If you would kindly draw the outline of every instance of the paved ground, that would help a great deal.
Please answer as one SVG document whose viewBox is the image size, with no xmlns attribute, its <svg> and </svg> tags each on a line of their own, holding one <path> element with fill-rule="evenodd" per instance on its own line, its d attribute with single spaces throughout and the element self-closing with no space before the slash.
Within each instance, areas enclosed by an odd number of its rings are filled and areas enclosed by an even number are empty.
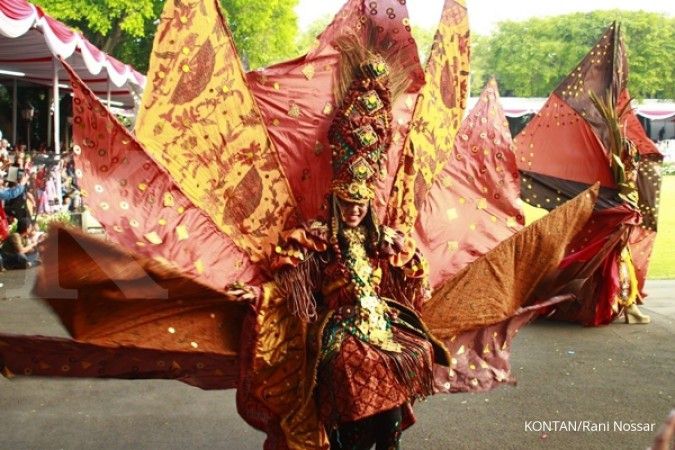
<svg viewBox="0 0 675 450">
<path fill-rule="evenodd" d="M 418 423 L 403 435 L 403 449 L 515 449 L 524 448 L 565 449 L 569 448 L 628 449 L 647 448 L 654 432 L 614 431 L 615 424 L 655 424 L 655 430 L 675 405 L 675 281 L 650 282 L 647 290 L 651 293 L 646 310 L 653 317 L 653 324 L 646 326 L 629 326 L 618 324 L 600 328 L 585 328 L 574 325 L 541 321 L 523 329 L 514 345 L 512 364 L 519 381 L 518 387 L 506 387 L 481 395 L 469 394 L 436 396 L 417 405 Z M 236 414 L 233 391 L 204 391 L 173 381 L 138 381 L 18 378 L 13 380 L 0 379 L 0 449 L 261 449 L 264 435 L 247 426 Z M 29 271 L 0 274 L 6 290 L 0 293 L 0 332 L 66 336 L 64 331 L 45 307 L 29 295 L 34 273 Z M 609 431 L 539 431 L 540 421 L 585 421 L 590 425 L 609 423 Z"/>
</svg>

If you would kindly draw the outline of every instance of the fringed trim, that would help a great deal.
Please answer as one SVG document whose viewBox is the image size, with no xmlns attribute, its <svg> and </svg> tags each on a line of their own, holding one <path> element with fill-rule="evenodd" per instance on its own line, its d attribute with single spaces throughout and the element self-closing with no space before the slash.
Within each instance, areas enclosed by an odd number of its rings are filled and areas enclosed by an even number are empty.
<svg viewBox="0 0 675 450">
<path fill-rule="evenodd" d="M 383 275 L 380 287 L 380 296 L 392 299 L 416 311 L 420 311 L 425 299 L 425 293 L 427 289 L 427 283 L 425 278 L 409 278 L 404 275 L 403 270 L 389 266 L 383 267 Z"/>
<path fill-rule="evenodd" d="M 283 293 L 287 298 L 287 305 L 290 313 L 298 317 L 305 322 L 313 322 L 317 317 L 317 304 L 314 293 L 320 289 L 321 271 L 322 270 L 320 261 L 316 254 L 310 254 L 303 262 L 294 267 L 287 267 L 279 270 L 274 273 L 275 281 Z"/>
<path fill-rule="evenodd" d="M 381 351 L 387 353 L 386 361 L 391 365 L 390 369 L 395 373 L 399 380 L 408 390 L 408 394 L 410 398 L 420 398 L 429 396 L 433 394 L 434 379 L 433 374 L 432 359 L 431 355 L 427 353 L 428 349 L 424 344 L 429 342 L 403 332 L 398 332 L 396 335 L 396 342 L 400 343 L 402 347 L 402 351 L 398 353 L 387 352 L 376 348 L 376 351 Z"/>
</svg>

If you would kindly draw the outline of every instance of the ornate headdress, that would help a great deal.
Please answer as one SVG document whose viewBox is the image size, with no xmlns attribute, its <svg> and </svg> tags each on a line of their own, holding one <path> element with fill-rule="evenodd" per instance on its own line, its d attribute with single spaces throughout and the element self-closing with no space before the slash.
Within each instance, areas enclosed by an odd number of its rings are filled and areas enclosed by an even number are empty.
<svg viewBox="0 0 675 450">
<path fill-rule="evenodd" d="M 332 150 L 333 181 L 331 190 L 337 197 L 351 202 L 366 203 L 375 198 L 374 183 L 382 173 L 386 158 L 386 152 L 391 140 L 391 93 L 389 87 L 389 67 L 381 56 L 361 48 L 361 64 L 355 64 L 353 54 L 343 55 L 346 65 L 352 72 L 347 78 L 352 80 L 343 97 L 341 105 L 337 111 L 328 133 L 328 137 Z"/>
</svg>

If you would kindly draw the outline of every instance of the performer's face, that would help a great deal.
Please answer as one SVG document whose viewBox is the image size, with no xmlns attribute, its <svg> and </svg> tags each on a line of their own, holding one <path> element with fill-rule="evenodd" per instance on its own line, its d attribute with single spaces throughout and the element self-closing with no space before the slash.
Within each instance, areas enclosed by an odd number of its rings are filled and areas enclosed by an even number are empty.
<svg viewBox="0 0 675 450">
<path fill-rule="evenodd" d="M 362 222 L 366 215 L 369 207 L 368 204 L 362 204 L 339 199 L 338 201 L 341 217 L 346 226 L 351 227 L 356 227 Z"/>
</svg>

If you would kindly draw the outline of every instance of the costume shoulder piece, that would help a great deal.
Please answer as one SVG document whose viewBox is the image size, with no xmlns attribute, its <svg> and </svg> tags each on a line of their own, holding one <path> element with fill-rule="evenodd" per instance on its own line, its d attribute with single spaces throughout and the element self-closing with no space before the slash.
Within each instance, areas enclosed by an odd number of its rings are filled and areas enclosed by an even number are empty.
<svg viewBox="0 0 675 450">
<path fill-rule="evenodd" d="M 325 223 L 318 221 L 312 221 L 302 226 L 282 233 L 279 242 L 275 247 L 271 259 L 271 269 L 276 270 L 285 267 L 296 267 L 303 262 L 307 260 L 310 255 L 315 252 L 322 253 L 328 250 L 329 227 Z"/>
</svg>

